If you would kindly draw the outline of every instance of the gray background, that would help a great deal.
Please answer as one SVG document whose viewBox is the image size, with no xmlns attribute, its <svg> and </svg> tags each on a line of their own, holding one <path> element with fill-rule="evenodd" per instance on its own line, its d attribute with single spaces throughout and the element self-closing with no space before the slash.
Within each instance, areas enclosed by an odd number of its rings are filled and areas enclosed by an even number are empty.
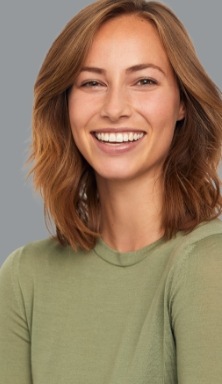
<svg viewBox="0 0 222 384">
<path fill-rule="evenodd" d="M 35 2 L 30 0 L 8 0 L 0 3 L 0 42 L 1 50 L 0 97 L 1 107 L 0 120 L 1 128 L 0 157 L 1 184 L 0 189 L 1 193 L 0 204 L 0 231 L 1 235 L 0 248 L 0 265 L 12 250 L 28 242 L 46 237 L 48 233 L 45 227 L 43 215 L 43 208 L 41 200 L 33 191 L 31 184 L 25 180 L 26 171 L 24 167 L 31 130 L 31 114 L 33 85 L 43 59 L 52 42 L 72 16 L 81 8 L 92 1 L 39 0 Z M 222 7 L 222 2 L 215 0 L 209 2 L 201 0 L 166 0 L 164 3 L 170 6 L 184 23 L 195 45 L 198 54 L 205 68 L 215 82 L 222 88 L 222 56 L 221 49 L 222 27 L 221 19 Z"/>
</svg>

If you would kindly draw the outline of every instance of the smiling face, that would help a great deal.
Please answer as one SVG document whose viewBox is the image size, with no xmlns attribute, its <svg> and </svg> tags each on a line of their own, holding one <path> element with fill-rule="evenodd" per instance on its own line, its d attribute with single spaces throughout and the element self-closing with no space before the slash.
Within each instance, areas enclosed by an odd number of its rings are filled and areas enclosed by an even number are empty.
<svg viewBox="0 0 222 384">
<path fill-rule="evenodd" d="M 98 178 L 103 178 L 113 180 L 133 179 L 142 175 L 153 178 L 159 177 L 173 137 L 176 122 L 184 118 L 184 107 L 180 100 L 179 89 L 172 69 L 155 27 L 147 21 L 135 15 L 125 15 L 110 20 L 101 27 L 96 34 L 89 52 L 83 65 L 81 71 L 72 88 L 69 97 L 69 113 L 71 128 L 75 142 L 79 150 L 95 171 Z"/>
</svg>

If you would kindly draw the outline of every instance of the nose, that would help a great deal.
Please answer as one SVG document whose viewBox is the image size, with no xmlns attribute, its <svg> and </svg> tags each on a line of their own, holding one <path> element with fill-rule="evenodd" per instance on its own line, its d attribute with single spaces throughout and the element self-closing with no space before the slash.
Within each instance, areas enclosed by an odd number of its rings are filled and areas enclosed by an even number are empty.
<svg viewBox="0 0 222 384">
<path fill-rule="evenodd" d="M 130 117 L 132 112 L 131 104 L 128 96 L 127 91 L 124 87 L 118 86 L 114 86 L 109 88 L 108 88 L 105 96 L 104 97 L 103 105 L 101 111 L 101 116 L 104 118 L 108 118 L 110 121 L 115 122 L 120 120 L 118 119 Z"/>
</svg>

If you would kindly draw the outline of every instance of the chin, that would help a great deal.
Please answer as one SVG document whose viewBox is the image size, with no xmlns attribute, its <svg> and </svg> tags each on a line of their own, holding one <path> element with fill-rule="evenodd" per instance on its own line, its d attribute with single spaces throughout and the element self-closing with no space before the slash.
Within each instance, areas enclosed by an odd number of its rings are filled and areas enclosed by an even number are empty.
<svg viewBox="0 0 222 384">
<path fill-rule="evenodd" d="M 95 171 L 95 172 L 99 179 L 100 178 L 112 181 L 126 181 L 131 179 L 136 176 L 132 172 L 128 172 L 130 171 L 125 169 L 124 170 L 118 169 L 107 169 L 105 170 L 101 170 Z"/>
</svg>

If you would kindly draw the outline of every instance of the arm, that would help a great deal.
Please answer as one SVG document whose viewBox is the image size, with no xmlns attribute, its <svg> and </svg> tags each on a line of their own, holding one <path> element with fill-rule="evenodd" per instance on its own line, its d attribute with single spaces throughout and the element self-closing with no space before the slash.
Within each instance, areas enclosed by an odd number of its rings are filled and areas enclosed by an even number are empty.
<svg viewBox="0 0 222 384">
<path fill-rule="evenodd" d="M 215 235 L 203 240 L 190 247 L 178 274 L 177 278 L 173 285 L 173 296 L 171 308 L 172 322 L 176 342 L 177 360 L 178 384 L 216 384 L 222 382 L 222 235 Z"/>
<path fill-rule="evenodd" d="M 23 298 L 16 269 L 17 260 L 19 256 L 17 251 L 9 257 L 0 270 L 0 382 L 6 384 L 32 384 L 30 362 L 30 337 L 27 322 Z"/>
</svg>

